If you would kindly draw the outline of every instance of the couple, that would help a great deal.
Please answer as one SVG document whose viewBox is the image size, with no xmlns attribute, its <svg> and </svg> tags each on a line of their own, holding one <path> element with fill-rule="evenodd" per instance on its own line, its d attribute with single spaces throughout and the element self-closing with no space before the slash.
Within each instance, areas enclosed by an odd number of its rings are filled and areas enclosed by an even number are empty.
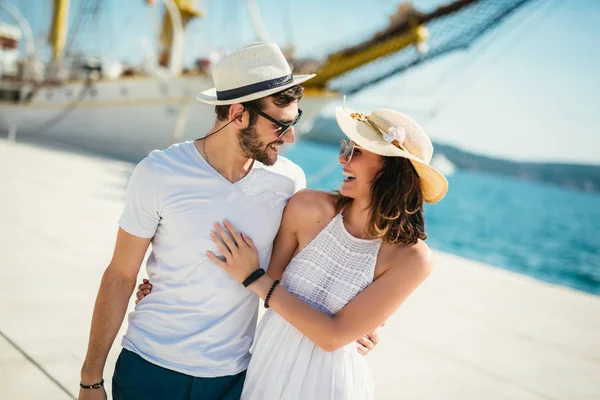
<svg viewBox="0 0 600 400">
<path fill-rule="evenodd" d="M 373 384 L 368 367 L 353 343 L 359 338 L 368 349 L 374 345 L 364 337 L 381 325 L 428 275 L 432 267 L 432 256 L 424 241 L 423 201 L 436 202 L 446 194 L 447 180 L 428 165 L 433 151 L 429 138 L 412 119 L 396 111 L 378 110 L 367 116 L 338 108 L 335 115 L 348 140 L 342 143 L 339 158 L 344 167 L 345 178 L 339 194 L 305 190 L 305 175 L 299 167 L 277 153 L 281 144 L 294 142 L 294 125 L 302 115 L 297 103 L 304 93 L 300 84 L 313 76 L 293 76 L 286 61 L 276 44 L 252 44 L 221 60 L 213 69 L 214 89 L 201 93 L 197 99 L 216 106 L 217 119 L 213 131 L 201 140 L 174 145 L 163 151 L 154 151 L 137 165 L 130 179 L 113 257 L 103 276 L 95 306 L 87 355 L 81 372 L 80 399 L 106 399 L 102 374 L 107 355 L 123 319 L 146 249 L 153 243 L 146 269 L 152 284 L 131 314 L 113 378 L 113 398 L 120 399 L 373 399 Z M 270 307 L 257 329 L 258 296 Z"/>
</svg>

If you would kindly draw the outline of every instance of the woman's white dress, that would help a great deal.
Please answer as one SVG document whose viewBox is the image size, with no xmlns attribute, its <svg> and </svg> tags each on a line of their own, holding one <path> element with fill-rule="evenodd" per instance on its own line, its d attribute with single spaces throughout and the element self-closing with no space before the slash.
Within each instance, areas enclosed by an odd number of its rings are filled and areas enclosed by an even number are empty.
<svg viewBox="0 0 600 400">
<path fill-rule="evenodd" d="M 357 351 L 355 342 L 332 352 L 325 352 L 270 308 L 260 321 L 251 351 L 252 355 L 245 382 L 242 396 L 242 400 L 361 400 L 374 398 L 371 372 L 364 358 Z M 303 250 L 292 259 L 283 276 L 281 285 L 300 299 L 322 312 L 333 316 L 372 282 L 381 239 L 367 240 L 354 237 L 345 228 L 342 215 L 338 214 Z"/>
</svg>

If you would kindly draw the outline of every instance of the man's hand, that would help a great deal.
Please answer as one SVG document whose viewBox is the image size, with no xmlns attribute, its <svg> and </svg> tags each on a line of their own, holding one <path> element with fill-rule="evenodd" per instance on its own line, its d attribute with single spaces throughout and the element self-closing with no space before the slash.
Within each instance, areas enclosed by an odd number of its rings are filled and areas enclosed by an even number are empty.
<svg viewBox="0 0 600 400">
<path fill-rule="evenodd" d="M 378 344 L 379 340 L 378 329 L 369 334 L 360 338 L 356 342 L 357 350 L 361 355 L 366 356 L 370 351 L 374 349 L 377 344 Z"/>
<path fill-rule="evenodd" d="M 107 399 L 107 395 L 104 387 L 102 387 L 98 389 L 86 389 L 80 388 L 78 399 L 79 400 L 105 400 Z"/>
</svg>

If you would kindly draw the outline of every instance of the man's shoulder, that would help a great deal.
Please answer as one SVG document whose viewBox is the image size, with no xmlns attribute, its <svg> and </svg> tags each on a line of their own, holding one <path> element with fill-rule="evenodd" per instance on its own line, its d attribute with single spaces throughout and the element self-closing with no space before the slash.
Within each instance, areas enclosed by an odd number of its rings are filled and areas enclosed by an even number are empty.
<svg viewBox="0 0 600 400">
<path fill-rule="evenodd" d="M 176 162 L 183 160 L 188 160 L 193 153 L 189 150 L 194 146 L 193 142 L 187 142 L 175 143 L 166 148 L 161 150 L 158 149 L 152 150 L 146 158 L 151 159 L 156 163 L 162 164 L 166 164 Z"/>
<path fill-rule="evenodd" d="M 304 176 L 304 173 L 301 167 L 289 159 L 283 156 L 278 156 L 276 161 L 273 165 L 264 167 L 268 170 L 277 173 L 291 177 Z"/>
<path fill-rule="evenodd" d="M 151 167 L 155 176 L 159 178 L 170 180 L 175 175 L 190 175 L 203 165 L 198 162 L 199 154 L 195 148 L 194 143 L 190 141 L 173 144 L 165 149 L 152 151 L 138 164 L 138 168 Z"/>
</svg>

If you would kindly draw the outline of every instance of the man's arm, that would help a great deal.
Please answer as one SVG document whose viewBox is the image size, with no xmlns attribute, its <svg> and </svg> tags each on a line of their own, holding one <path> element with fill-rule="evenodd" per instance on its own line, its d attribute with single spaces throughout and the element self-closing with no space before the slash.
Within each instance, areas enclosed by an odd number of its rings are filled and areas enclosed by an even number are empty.
<svg viewBox="0 0 600 400">
<path fill-rule="evenodd" d="M 103 372 L 108 354 L 124 318 L 129 300 L 134 289 L 138 273 L 151 239 L 134 236 L 119 228 L 113 256 L 111 261 L 104 273 L 98 293 L 93 313 L 89 343 L 86 357 L 81 372 L 81 383 L 89 385 L 99 382 L 103 377 Z M 81 389 L 79 399 L 83 398 L 82 394 L 91 395 L 99 391 L 96 389 Z"/>
</svg>

